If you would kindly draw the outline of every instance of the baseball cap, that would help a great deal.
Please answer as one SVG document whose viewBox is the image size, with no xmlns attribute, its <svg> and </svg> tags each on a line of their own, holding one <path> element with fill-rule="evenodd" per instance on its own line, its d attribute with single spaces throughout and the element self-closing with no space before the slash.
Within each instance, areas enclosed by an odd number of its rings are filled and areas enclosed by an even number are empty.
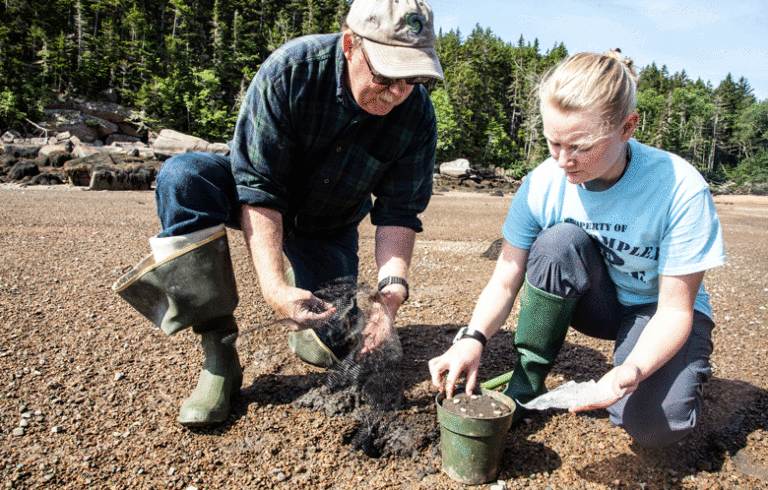
<svg viewBox="0 0 768 490">
<path fill-rule="evenodd" d="M 429 77 L 443 79 L 444 75 L 435 49 L 436 37 L 434 32 L 432 11 L 426 0 L 354 0 L 347 17 L 347 24 L 351 30 L 363 39 L 363 46 L 374 69 L 380 74 L 390 78 Z"/>
</svg>

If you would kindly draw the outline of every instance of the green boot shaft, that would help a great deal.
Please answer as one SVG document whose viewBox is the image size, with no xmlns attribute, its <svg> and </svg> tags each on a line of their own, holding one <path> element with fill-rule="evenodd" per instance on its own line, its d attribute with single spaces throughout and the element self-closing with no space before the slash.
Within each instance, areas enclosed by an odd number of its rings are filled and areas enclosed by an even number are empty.
<svg viewBox="0 0 768 490">
<path fill-rule="evenodd" d="M 520 301 L 521 306 L 515 335 L 514 344 L 519 356 L 515 369 L 503 393 L 518 402 L 526 403 L 545 391 L 545 381 L 563 344 L 573 314 L 579 298 L 563 298 L 538 289 L 530 285 L 526 279 L 524 283 Z"/>
</svg>

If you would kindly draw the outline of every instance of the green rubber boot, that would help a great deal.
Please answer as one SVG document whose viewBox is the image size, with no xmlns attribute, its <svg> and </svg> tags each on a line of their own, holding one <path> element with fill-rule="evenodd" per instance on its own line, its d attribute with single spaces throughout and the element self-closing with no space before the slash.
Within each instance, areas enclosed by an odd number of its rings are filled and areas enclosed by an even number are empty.
<svg viewBox="0 0 768 490">
<path fill-rule="evenodd" d="M 545 381 L 563 344 L 578 298 L 563 298 L 538 289 L 530 285 L 526 279 L 524 283 L 520 301 L 521 306 L 515 335 L 514 344 L 519 356 L 511 377 L 503 393 L 514 400 L 516 404 L 529 402 L 546 391 Z M 515 422 L 521 417 L 524 412 L 519 405 L 515 411 Z"/>
<path fill-rule="evenodd" d="M 229 416 L 231 396 L 240 389 L 242 384 L 242 372 L 235 344 L 237 333 L 237 327 L 234 319 L 231 315 L 220 319 L 214 330 L 200 332 L 202 348 L 205 358 L 198 383 L 190 397 L 185 400 L 181 407 L 177 422 L 188 427 L 204 426 L 223 422 Z M 196 333 L 200 327 L 196 326 Z"/>
<path fill-rule="evenodd" d="M 113 290 L 143 315 L 169 335 L 190 327 L 200 336 L 205 359 L 197 387 L 182 406 L 178 422 L 190 426 L 201 426 L 223 422 L 229 415 L 231 396 L 239 390 L 242 382 L 242 371 L 235 345 L 237 327 L 233 314 L 239 299 L 225 230 L 222 225 L 221 230 L 199 240 L 196 236 L 174 237 L 159 261 L 155 261 L 155 254 L 149 255 L 113 285 Z"/>
</svg>

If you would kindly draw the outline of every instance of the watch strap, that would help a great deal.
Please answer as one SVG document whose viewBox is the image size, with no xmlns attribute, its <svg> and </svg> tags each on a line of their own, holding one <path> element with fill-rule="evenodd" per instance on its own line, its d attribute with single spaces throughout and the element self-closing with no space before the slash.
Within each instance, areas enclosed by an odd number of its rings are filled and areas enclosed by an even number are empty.
<svg viewBox="0 0 768 490">
<path fill-rule="evenodd" d="M 404 286 L 406 293 L 405 297 L 403 301 L 407 301 L 409 297 L 409 287 L 407 282 L 405 279 L 395 276 L 390 276 L 381 280 L 378 285 L 377 290 L 380 292 L 387 286 L 391 284 L 399 284 Z"/>
<path fill-rule="evenodd" d="M 488 340 L 483 333 L 479 331 L 473 329 L 471 330 L 467 327 L 460 328 L 455 337 L 453 343 L 455 343 L 464 338 L 472 338 L 479 341 L 484 348 Z"/>
</svg>

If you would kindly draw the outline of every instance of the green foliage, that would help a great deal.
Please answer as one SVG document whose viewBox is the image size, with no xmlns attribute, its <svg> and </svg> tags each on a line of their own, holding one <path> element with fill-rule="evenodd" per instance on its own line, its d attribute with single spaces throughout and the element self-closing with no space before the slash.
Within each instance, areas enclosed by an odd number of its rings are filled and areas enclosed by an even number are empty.
<svg viewBox="0 0 768 490">
<path fill-rule="evenodd" d="M 352 0 L 161 0 L 154 2 L 125 0 L 13 0 L 0 9 L 0 128 L 22 128 L 53 95 L 94 99 L 107 88 L 118 89 L 123 104 L 140 110 L 145 125 L 156 128 L 168 127 L 216 141 L 229 140 L 241 100 L 255 72 L 272 51 L 288 40 L 304 34 L 339 31 Z M 541 128 L 537 87 L 544 73 L 569 54 L 562 42 L 543 53 L 538 40 L 506 43 L 488 29 L 477 26 L 466 39 L 458 30 L 439 34 L 436 48 L 446 76 L 445 80 L 428 84 L 437 117 L 438 131 L 437 161 L 467 158 L 474 165 L 497 165 L 520 177 L 549 155 Z M 692 81 L 684 70 L 670 75 L 666 66 L 653 63 L 640 70 L 637 111 L 641 118 L 635 136 L 638 140 L 678 154 L 690 161 L 707 178 L 747 183 L 765 181 L 768 146 L 768 101 L 756 101 L 747 80 L 729 75 L 715 87 L 701 80 Z"/>
</svg>

